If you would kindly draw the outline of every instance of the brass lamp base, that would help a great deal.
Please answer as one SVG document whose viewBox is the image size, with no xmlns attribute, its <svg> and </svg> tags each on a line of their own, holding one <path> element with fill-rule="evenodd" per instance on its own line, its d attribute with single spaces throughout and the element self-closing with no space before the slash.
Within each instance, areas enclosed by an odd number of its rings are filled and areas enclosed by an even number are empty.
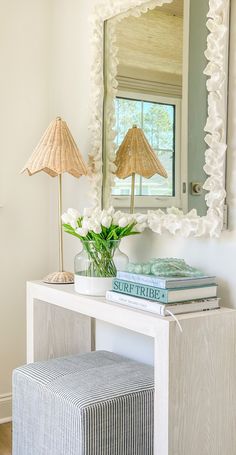
<svg viewBox="0 0 236 455">
<path fill-rule="evenodd" d="M 64 272 L 55 272 L 48 275 L 43 279 L 44 282 L 50 284 L 70 284 L 74 283 L 74 274 L 73 274 L 69 272 Z"/>
</svg>

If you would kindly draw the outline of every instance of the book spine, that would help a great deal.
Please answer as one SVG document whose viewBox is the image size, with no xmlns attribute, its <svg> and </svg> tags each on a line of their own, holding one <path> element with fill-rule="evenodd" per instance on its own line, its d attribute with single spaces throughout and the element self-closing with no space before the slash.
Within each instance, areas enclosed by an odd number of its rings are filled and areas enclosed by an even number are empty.
<svg viewBox="0 0 236 455">
<path fill-rule="evenodd" d="M 119 271 L 117 273 L 117 278 L 126 281 L 128 281 L 141 284 L 141 285 L 145 285 L 154 286 L 158 288 L 164 289 L 168 288 L 167 287 L 168 282 L 162 279 L 158 279 L 158 277 L 155 277 L 147 275 L 141 275 L 127 272 Z"/>
<path fill-rule="evenodd" d="M 106 295 L 106 299 L 112 302 L 120 304 L 131 307 L 136 309 L 140 309 L 146 311 L 157 314 L 161 316 L 165 316 L 165 309 L 162 304 L 160 304 L 152 302 L 147 302 L 143 300 L 134 297 L 130 297 L 123 294 L 119 294 L 115 292 L 111 291 L 107 291 Z"/>
<path fill-rule="evenodd" d="M 168 303 L 168 290 L 163 289 L 159 289 L 155 287 L 140 284 L 122 280 L 115 278 L 113 282 L 112 290 L 114 291 L 144 299 L 155 301 L 163 303 Z"/>
</svg>

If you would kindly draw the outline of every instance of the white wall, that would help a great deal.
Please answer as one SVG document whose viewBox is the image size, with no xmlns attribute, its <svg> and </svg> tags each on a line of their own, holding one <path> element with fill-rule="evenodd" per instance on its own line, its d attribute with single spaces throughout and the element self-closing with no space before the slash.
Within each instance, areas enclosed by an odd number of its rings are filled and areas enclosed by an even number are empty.
<svg viewBox="0 0 236 455">
<path fill-rule="evenodd" d="M 1 64 L 0 77 L 0 174 L 0 207 L 0 397 L 0 420 L 11 415 L 9 395 L 11 391 L 11 373 L 13 368 L 25 362 L 25 334 L 26 324 L 25 301 L 25 283 L 27 279 L 36 279 L 48 273 L 48 251 L 51 234 L 49 230 L 49 178 L 45 175 L 37 175 L 30 178 L 19 173 L 48 123 L 49 119 L 49 107 L 48 103 L 49 87 L 48 75 L 50 58 L 50 5 L 48 0 L 0 0 L 0 60 Z"/>
<path fill-rule="evenodd" d="M 51 103 L 50 108 L 51 118 L 60 115 L 66 120 L 76 142 L 86 160 L 90 145 L 90 135 L 88 131 L 90 111 L 89 100 L 90 69 L 91 53 L 88 43 L 88 18 L 91 8 L 91 2 L 78 0 L 51 0 L 53 11 L 53 15 L 51 24 L 52 44 L 52 58 L 51 62 L 52 68 L 50 86 L 51 89 L 50 98 Z M 63 177 L 64 188 L 63 193 L 63 206 L 65 210 L 69 207 L 76 207 L 80 209 L 84 206 L 90 205 L 89 198 L 89 183 L 85 177 L 80 178 L 79 180 L 70 175 L 65 174 Z M 80 251 L 79 241 L 67 235 L 65 238 L 65 270 L 73 270 L 73 262 L 74 252 Z M 55 215 L 52 219 L 51 229 L 55 232 L 57 219 L 55 211 L 58 207 L 52 206 Z M 58 245 L 54 242 L 51 246 L 51 257 L 53 258 Z M 56 199 L 56 182 L 51 181 L 51 185 L 53 193 Z"/>
<path fill-rule="evenodd" d="M 0 108 L 1 122 L 0 149 L 1 157 L 0 180 L 0 205 L 3 200 L 4 208 L 0 210 L 0 252 L 1 256 L 0 317 L 0 394 L 10 392 L 11 369 L 25 360 L 25 307 L 24 288 L 26 279 L 38 278 L 54 268 L 57 257 L 57 244 L 55 235 L 56 223 L 55 212 L 56 182 L 45 175 L 40 175 L 30 178 L 18 175 L 18 171 L 24 163 L 49 120 L 59 114 L 65 118 L 85 157 L 88 153 L 90 145 L 89 118 L 89 99 L 91 52 L 89 41 L 89 15 L 96 0 L 0 0 L 1 20 L 0 29 L 1 65 L 4 70 L 0 74 Z M 236 144 L 236 61 L 235 57 L 236 43 L 236 29 L 232 28 L 230 69 L 228 177 L 228 194 L 230 230 L 222 234 L 219 240 L 173 238 L 169 236 L 160 237 L 150 232 L 145 233 L 142 238 L 124 239 L 123 248 L 133 261 L 154 256 L 174 256 L 183 257 L 194 266 L 201 267 L 207 272 L 217 275 L 223 304 L 235 307 L 236 281 L 235 277 L 236 261 L 236 190 L 235 186 L 236 168 L 235 156 Z M 152 362 L 152 344 L 150 340 L 124 331 L 112 330 L 104 324 L 98 323 L 97 347 L 109 347 L 147 361 Z M 73 206 L 80 208 L 91 205 L 88 194 L 89 186 L 84 178 L 78 181 L 69 175 L 64 177 L 64 207 Z M 79 248 L 79 243 L 73 237 L 65 236 L 65 261 L 67 269 L 73 269 L 73 259 Z M 236 3 L 232 2 L 232 23 L 236 22 Z"/>
</svg>

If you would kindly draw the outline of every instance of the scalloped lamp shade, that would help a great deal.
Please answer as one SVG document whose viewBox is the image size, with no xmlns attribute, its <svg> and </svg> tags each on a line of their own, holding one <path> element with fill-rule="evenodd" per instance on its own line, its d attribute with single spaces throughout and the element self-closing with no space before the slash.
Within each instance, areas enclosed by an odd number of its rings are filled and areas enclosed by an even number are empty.
<svg viewBox="0 0 236 455">
<path fill-rule="evenodd" d="M 168 177 L 167 172 L 157 157 L 156 154 L 149 143 L 142 129 L 134 126 L 129 129 L 117 152 L 115 162 L 117 168 L 115 173 L 118 178 L 124 179 L 130 176 L 134 173 L 144 177 L 149 178 L 156 174 L 166 178 Z"/>
<path fill-rule="evenodd" d="M 47 276 L 44 280 L 45 282 L 55 284 L 66 284 L 74 282 L 74 275 L 71 273 L 63 270 L 63 239 L 61 219 L 62 209 L 62 174 L 65 172 L 71 173 L 74 177 L 80 177 L 83 175 L 88 175 L 88 169 L 65 121 L 64 121 L 59 117 L 52 121 L 34 151 L 21 172 L 27 171 L 30 176 L 42 171 L 53 177 L 58 176 L 58 188 L 59 240 L 59 272 L 55 272 Z"/>
<path fill-rule="evenodd" d="M 22 172 L 27 171 L 30 176 L 41 171 L 43 171 L 54 177 L 60 175 L 65 172 L 71 173 L 74 177 L 78 177 L 88 174 L 88 169 L 76 144 L 65 121 L 64 121 L 59 117 L 52 121 L 42 137 L 39 143 L 23 169 Z"/>
<path fill-rule="evenodd" d="M 137 174 L 145 178 L 149 178 L 158 173 L 161 177 L 167 178 L 168 174 L 156 155 L 153 149 L 149 143 L 142 129 L 135 125 L 129 129 L 116 154 L 115 164 L 117 167 L 115 174 L 119 179 L 124 179 L 132 175 L 130 207 L 130 212 L 133 213 L 134 209 L 135 176 Z"/>
</svg>

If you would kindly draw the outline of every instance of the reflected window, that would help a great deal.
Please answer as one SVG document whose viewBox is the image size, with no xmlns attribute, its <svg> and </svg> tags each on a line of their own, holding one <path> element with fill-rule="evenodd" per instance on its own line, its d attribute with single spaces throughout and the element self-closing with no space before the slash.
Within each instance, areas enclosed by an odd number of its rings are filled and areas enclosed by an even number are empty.
<svg viewBox="0 0 236 455">
<path fill-rule="evenodd" d="M 142 128 L 148 140 L 168 174 L 167 180 L 157 174 L 149 179 L 136 175 L 135 188 L 135 196 L 148 196 L 171 197 L 175 197 L 175 183 L 176 171 L 175 167 L 176 159 L 176 118 L 177 112 L 175 100 L 162 101 L 160 96 L 160 102 L 156 96 L 155 101 L 147 99 L 145 96 L 141 99 L 136 99 L 129 97 L 118 96 L 116 99 L 116 149 L 118 149 L 124 138 L 129 128 L 135 125 Z M 121 179 L 115 178 L 115 184 L 111 193 L 115 196 L 125 196 L 130 195 L 131 189 L 131 178 Z"/>
</svg>

